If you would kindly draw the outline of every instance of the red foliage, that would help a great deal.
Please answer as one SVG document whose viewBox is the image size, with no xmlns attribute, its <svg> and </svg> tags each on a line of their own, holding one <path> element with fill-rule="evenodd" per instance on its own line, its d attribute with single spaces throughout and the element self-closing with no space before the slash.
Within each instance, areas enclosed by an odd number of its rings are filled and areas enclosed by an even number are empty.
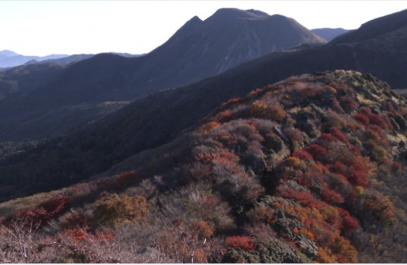
<svg viewBox="0 0 407 265">
<path fill-rule="evenodd" d="M 263 90 L 263 89 L 258 88 L 254 90 L 253 90 L 250 92 L 249 92 L 248 96 L 251 96 L 257 94 Z"/>
<path fill-rule="evenodd" d="M 111 231 L 105 230 L 99 230 L 94 233 L 96 234 L 91 235 L 91 237 L 99 241 L 105 241 L 109 242 L 113 241 L 113 240 L 116 235 L 117 234 Z"/>
<path fill-rule="evenodd" d="M 352 165 L 350 168 L 352 174 L 349 179 L 352 185 L 367 187 L 369 187 L 370 186 L 368 182 L 367 181 L 367 176 L 365 172 L 363 171 L 356 170 Z"/>
<path fill-rule="evenodd" d="M 380 115 L 372 113 L 369 115 L 370 123 L 373 124 L 374 124 L 384 128 L 388 127 L 389 124 L 388 124 Z"/>
<path fill-rule="evenodd" d="M 395 109 L 392 102 L 391 101 L 387 101 L 386 104 L 387 110 L 390 111 L 395 111 Z"/>
<path fill-rule="evenodd" d="M 87 237 L 87 233 L 85 229 L 79 228 L 72 228 L 74 229 L 69 229 L 63 232 L 63 236 L 70 237 L 76 240 L 81 241 L 86 239 Z"/>
<path fill-rule="evenodd" d="M 69 229 L 62 233 L 63 236 L 73 237 L 72 238 L 78 241 L 83 241 L 88 239 L 95 240 L 101 242 L 111 242 L 114 238 L 116 234 L 110 231 L 97 231 L 93 234 L 88 232 L 87 229 L 79 228 L 72 228 L 74 229 Z"/>
<path fill-rule="evenodd" d="M 339 204 L 344 202 L 345 201 L 343 197 L 339 194 L 334 191 L 329 189 L 330 188 L 325 188 L 322 194 L 321 193 L 321 198 L 325 201 L 329 203 L 335 204 Z"/>
<path fill-rule="evenodd" d="M 366 166 L 362 158 L 361 157 L 355 156 L 355 157 L 344 159 L 341 161 L 336 161 L 334 164 L 330 166 L 331 171 L 338 174 L 342 175 L 353 185 L 359 186 L 368 187 L 369 185 L 367 181 Z"/>
<path fill-rule="evenodd" d="M 331 214 L 324 220 L 328 223 L 337 229 L 342 229 L 342 220 L 340 216 L 336 214 Z"/>
<path fill-rule="evenodd" d="M 332 128 L 331 133 L 332 135 L 341 141 L 347 144 L 350 144 L 347 138 L 342 134 L 340 130 L 336 128 Z"/>
<path fill-rule="evenodd" d="M 357 156 L 361 156 L 361 154 L 358 148 L 352 145 L 349 147 L 349 150 L 353 152 L 353 154 Z"/>
<path fill-rule="evenodd" d="M 231 120 L 232 118 L 232 113 L 230 109 L 228 109 L 224 111 L 219 113 L 216 117 L 215 119 L 219 122 L 227 122 Z"/>
<path fill-rule="evenodd" d="M 329 134 L 323 133 L 317 138 L 320 140 L 326 141 L 329 142 L 335 142 L 339 140 L 335 137 Z"/>
<path fill-rule="evenodd" d="M 379 138 L 384 138 L 386 136 L 385 133 L 384 133 L 382 128 L 377 125 L 369 125 L 367 128 L 372 131 L 373 131 L 381 137 Z"/>
<path fill-rule="evenodd" d="M 135 171 L 134 170 L 132 171 L 126 172 L 117 177 L 116 182 L 116 186 L 121 187 L 123 187 L 129 184 L 134 179 L 135 175 Z"/>
<path fill-rule="evenodd" d="M 330 168 L 331 168 L 332 172 L 343 175 L 347 175 L 348 173 L 347 167 L 340 161 L 336 161 Z"/>
<path fill-rule="evenodd" d="M 242 250 L 251 251 L 255 250 L 255 247 L 253 239 L 249 237 L 243 236 L 231 236 L 226 238 L 225 243 L 228 247 L 237 248 L 241 248 Z"/>
<path fill-rule="evenodd" d="M 27 225 L 30 223 L 44 225 L 47 221 L 60 215 L 70 208 L 70 202 L 71 197 L 59 195 L 59 196 L 50 199 L 42 202 L 39 206 L 34 209 L 28 210 L 21 210 L 16 212 L 14 216 L 10 216 L 1 223 L 6 226 L 10 225 L 13 219 L 21 219 L 26 218 Z"/>
<path fill-rule="evenodd" d="M 357 121 L 363 125 L 367 125 L 370 124 L 370 119 L 365 115 L 361 113 L 359 113 L 354 116 L 354 117 Z"/>
<path fill-rule="evenodd" d="M 313 144 L 306 146 L 304 150 L 313 156 L 313 158 L 317 160 L 321 158 L 321 157 L 327 153 L 327 150 L 324 148 L 316 144 Z"/>
<path fill-rule="evenodd" d="M 345 97 L 340 99 L 340 104 L 345 111 L 348 112 L 348 113 L 357 109 L 357 103 L 350 97 Z"/>
<path fill-rule="evenodd" d="M 301 159 L 299 160 L 303 160 L 308 161 L 312 159 L 312 155 L 305 151 L 301 150 L 296 150 L 293 154 L 292 156 Z"/>
<path fill-rule="evenodd" d="M 214 122 L 210 122 L 203 125 L 201 127 L 198 131 L 198 133 L 206 133 L 212 130 L 218 126 L 220 125 L 218 124 L 220 123 L 212 121 Z"/>
<path fill-rule="evenodd" d="M 224 103 L 219 107 L 221 108 L 226 108 L 231 106 L 239 102 L 240 102 L 240 98 L 239 97 L 237 98 L 233 98 Z"/>
<path fill-rule="evenodd" d="M 301 205 L 306 206 L 307 206 L 313 203 L 314 200 L 311 194 L 307 192 L 303 191 L 297 191 L 290 188 L 287 188 L 286 190 L 282 192 L 281 196 L 286 198 L 293 199 L 299 202 Z"/>
<path fill-rule="evenodd" d="M 349 212 L 341 208 L 337 208 L 338 211 L 343 221 L 342 224 L 342 232 L 346 234 L 347 233 L 353 232 L 355 230 L 359 227 L 357 220 L 350 216 Z"/>
<path fill-rule="evenodd" d="M 370 108 L 368 107 L 361 107 L 360 109 L 359 107 L 359 112 L 364 114 L 368 116 L 372 113 Z"/>
<path fill-rule="evenodd" d="M 352 157 L 354 158 L 342 159 L 343 163 L 349 167 L 353 167 L 354 170 L 358 171 L 362 171 L 362 172 L 366 171 L 366 166 L 362 158 L 360 157 Z"/>
<path fill-rule="evenodd" d="M 343 219 L 343 226 L 342 230 L 344 234 L 346 234 L 352 232 L 358 228 L 359 226 L 359 225 L 356 219 L 355 219 L 350 216 L 345 216 Z"/>
<path fill-rule="evenodd" d="M 334 111 L 338 113 L 344 113 L 344 110 L 343 109 L 336 98 L 331 98 L 330 101 L 330 108 Z"/>
</svg>

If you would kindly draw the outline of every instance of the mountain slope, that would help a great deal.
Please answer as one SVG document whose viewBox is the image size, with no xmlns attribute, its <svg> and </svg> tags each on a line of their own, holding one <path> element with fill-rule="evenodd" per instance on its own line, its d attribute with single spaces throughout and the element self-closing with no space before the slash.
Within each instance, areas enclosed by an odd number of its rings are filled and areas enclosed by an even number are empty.
<svg viewBox="0 0 407 265">
<path fill-rule="evenodd" d="M 95 55 L 91 54 L 74 54 L 76 55 L 72 55 L 65 57 L 61 58 L 53 59 L 42 60 L 41 63 L 56 63 L 62 65 L 68 65 L 74 62 L 77 62 L 86 59 L 90 58 Z"/>
<path fill-rule="evenodd" d="M 404 190 L 407 184 L 403 167 L 407 166 L 406 155 L 407 102 L 392 93 L 389 85 L 368 74 L 349 71 L 336 71 L 297 76 L 254 90 L 244 97 L 226 102 L 174 141 L 160 147 L 139 153 L 116 165 L 96 179 L 54 192 L 1 204 L 2 224 L 0 247 L 5 253 L 2 262 L 21 262 L 19 243 L 41 247 L 26 250 L 25 262 L 146 262 L 144 254 L 150 254 L 150 262 L 290 262 L 352 263 L 357 262 L 403 262 L 403 253 L 407 247 L 407 221 Z M 39 229 L 34 232 L 19 232 L 21 227 L 31 222 L 38 223 Z M 14 222 L 13 218 L 27 216 L 26 221 Z"/>
<path fill-rule="evenodd" d="M 351 43 L 358 42 L 378 37 L 381 35 L 397 30 L 406 26 L 407 22 L 407 9 L 399 12 L 378 18 L 365 23 L 357 31 L 352 31 L 339 37 L 335 39 L 332 43 Z"/>
<path fill-rule="evenodd" d="M 41 86 L 54 79 L 61 73 L 64 68 L 56 64 L 46 63 L 47 64 L 35 65 L 24 65 L 16 67 L 11 69 L 5 70 L 0 72 L 0 101 L 12 96 L 15 97 L 32 92 L 32 91 Z"/>
</svg>

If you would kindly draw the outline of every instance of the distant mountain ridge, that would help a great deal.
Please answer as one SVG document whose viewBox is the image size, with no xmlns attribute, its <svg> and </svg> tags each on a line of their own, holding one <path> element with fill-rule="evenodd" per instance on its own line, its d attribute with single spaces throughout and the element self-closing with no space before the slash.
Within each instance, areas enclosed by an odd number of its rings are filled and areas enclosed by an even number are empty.
<svg viewBox="0 0 407 265">
<path fill-rule="evenodd" d="M 56 63 L 62 65 L 67 65 L 71 63 L 79 61 L 93 57 L 96 54 L 76 54 L 72 55 L 62 54 L 54 55 L 54 54 L 46 56 L 26 56 L 18 54 L 12 51 L 6 50 L 2 50 L 4 51 L 0 51 L 0 68 L 7 68 L 14 67 L 25 64 L 30 63 L 28 64 L 39 63 Z M 142 56 L 143 54 L 138 55 L 126 53 L 112 53 L 120 56 L 129 58 Z"/>
<path fill-rule="evenodd" d="M 40 61 L 52 59 L 57 59 L 69 56 L 70 55 L 62 54 L 54 54 L 46 56 L 26 56 L 7 50 L 2 50 L 4 51 L 0 51 L 0 67 L 12 67 L 24 64 L 32 60 Z"/>
<path fill-rule="evenodd" d="M 311 31 L 324 39 L 329 42 L 336 37 L 346 33 L 350 31 L 342 28 L 319 28 L 317 29 L 312 29 Z"/>
</svg>

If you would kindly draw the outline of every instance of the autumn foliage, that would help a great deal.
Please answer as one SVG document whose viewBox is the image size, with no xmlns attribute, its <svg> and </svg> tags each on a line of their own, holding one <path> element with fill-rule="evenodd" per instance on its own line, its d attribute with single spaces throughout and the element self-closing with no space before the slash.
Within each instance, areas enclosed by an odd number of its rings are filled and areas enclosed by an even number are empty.
<svg viewBox="0 0 407 265">
<path fill-rule="evenodd" d="M 402 99 L 390 93 L 388 86 L 367 75 L 343 71 L 336 71 L 296 77 L 252 91 L 246 97 L 231 99 L 191 128 L 184 131 L 175 142 L 135 155 L 107 172 L 108 177 L 90 179 L 88 183 L 81 183 L 67 189 L 64 194 L 45 201 L 30 209 L 20 210 L 3 219 L 1 233 L 9 232 L 16 219 L 38 224 L 42 240 L 54 240 L 63 237 L 69 240 L 68 248 L 76 250 L 66 255 L 80 262 L 98 261 L 96 252 L 87 250 L 85 245 L 115 247 L 130 249 L 131 257 L 154 255 L 157 261 L 197 263 L 222 262 L 227 254 L 231 260 L 242 262 L 315 262 L 352 263 L 360 261 L 371 261 L 370 256 L 389 257 L 407 249 L 403 244 L 406 219 L 404 198 L 406 149 L 405 134 L 400 128 L 407 124 L 407 106 Z M 0 249 L 9 251 L 6 244 L 2 244 Z M 390 96 L 383 96 L 384 90 Z"/>
<path fill-rule="evenodd" d="M 250 251 L 254 250 L 255 249 L 255 245 L 253 239 L 249 237 L 243 236 L 230 236 L 225 239 L 225 242 L 226 246 L 234 248 L 239 248 L 243 250 Z"/>
</svg>

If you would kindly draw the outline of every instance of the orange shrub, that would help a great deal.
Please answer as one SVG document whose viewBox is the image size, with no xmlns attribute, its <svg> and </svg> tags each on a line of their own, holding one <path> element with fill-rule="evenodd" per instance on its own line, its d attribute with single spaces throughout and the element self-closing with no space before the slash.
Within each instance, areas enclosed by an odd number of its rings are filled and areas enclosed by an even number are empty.
<svg viewBox="0 0 407 265">
<path fill-rule="evenodd" d="M 201 127 L 198 131 L 198 133 L 205 133 L 210 131 L 220 125 L 218 124 L 220 123 L 212 121 L 214 122 L 210 122 L 201 126 Z"/>
<path fill-rule="evenodd" d="M 231 236 L 226 238 L 225 243 L 228 247 L 237 248 L 241 248 L 242 250 L 251 251 L 255 250 L 255 247 L 253 239 L 249 237 L 243 236 Z"/>
<path fill-rule="evenodd" d="M 279 122 L 283 121 L 286 117 L 287 115 L 285 111 L 281 108 L 277 106 L 268 105 L 260 101 L 254 101 L 251 105 L 250 112 L 251 116 L 255 117 L 264 118 L 268 118 Z"/>
</svg>

